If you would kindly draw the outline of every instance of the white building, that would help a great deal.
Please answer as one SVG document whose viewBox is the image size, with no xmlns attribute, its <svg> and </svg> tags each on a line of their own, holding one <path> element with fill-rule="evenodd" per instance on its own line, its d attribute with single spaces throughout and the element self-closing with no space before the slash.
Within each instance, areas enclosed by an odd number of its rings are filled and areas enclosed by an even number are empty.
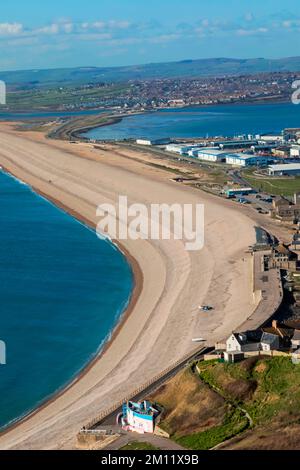
<svg viewBox="0 0 300 470">
<path fill-rule="evenodd" d="M 283 142 L 284 140 L 283 136 L 281 134 L 277 135 L 273 135 L 271 134 L 269 135 L 261 135 L 260 137 L 260 141 L 265 142 Z"/>
<path fill-rule="evenodd" d="M 188 151 L 188 155 L 192 157 L 198 157 L 198 152 L 204 147 L 197 147 L 193 148 L 194 149 Z"/>
<path fill-rule="evenodd" d="M 261 166 L 268 165 L 270 162 L 275 160 L 269 157 L 258 156 L 250 154 L 242 153 L 238 153 L 236 154 L 227 154 L 226 159 L 226 163 L 230 165 L 241 166 L 253 166 L 257 165 Z"/>
<path fill-rule="evenodd" d="M 262 332 L 255 338 L 248 338 L 247 334 L 243 333 L 232 333 L 226 342 L 226 353 L 238 352 L 269 351 L 278 350 L 280 346 L 279 336 L 271 333 Z"/>
<path fill-rule="evenodd" d="M 166 146 L 166 151 L 180 154 L 181 155 L 188 155 L 190 151 L 195 150 L 193 149 L 200 148 L 196 145 L 189 145 L 175 144 L 171 144 Z"/>
<path fill-rule="evenodd" d="M 292 145 L 290 152 L 290 156 L 293 158 L 299 158 L 300 156 L 300 145 Z"/>
<path fill-rule="evenodd" d="M 157 145 L 165 145 L 170 143 L 170 139 L 168 138 L 163 138 L 161 139 L 137 139 L 136 142 L 137 144 L 142 145 L 148 146 Z"/>
<path fill-rule="evenodd" d="M 290 164 L 286 164 L 270 165 L 268 169 L 269 175 L 272 176 L 296 176 L 300 175 L 300 163 L 292 163 Z"/>
<path fill-rule="evenodd" d="M 201 148 L 203 149 L 199 149 L 195 152 L 198 159 L 205 161 L 214 162 L 221 162 L 226 160 L 226 156 L 228 155 L 228 152 L 226 152 L 212 148 Z"/>
</svg>

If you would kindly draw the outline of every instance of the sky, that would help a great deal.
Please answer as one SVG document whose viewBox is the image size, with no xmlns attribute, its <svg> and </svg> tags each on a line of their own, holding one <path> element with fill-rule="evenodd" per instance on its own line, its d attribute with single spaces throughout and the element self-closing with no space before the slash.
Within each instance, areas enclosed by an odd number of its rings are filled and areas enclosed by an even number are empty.
<svg viewBox="0 0 300 470">
<path fill-rule="evenodd" d="M 42 2 L 35 0 L 7 0 L 1 4 L 0 15 L 0 70 L 9 70 L 87 66 L 119 66 L 158 62 L 219 57 L 248 58 L 264 57 L 275 58 L 300 55 L 300 0 L 119 0 L 54 0 Z"/>
</svg>

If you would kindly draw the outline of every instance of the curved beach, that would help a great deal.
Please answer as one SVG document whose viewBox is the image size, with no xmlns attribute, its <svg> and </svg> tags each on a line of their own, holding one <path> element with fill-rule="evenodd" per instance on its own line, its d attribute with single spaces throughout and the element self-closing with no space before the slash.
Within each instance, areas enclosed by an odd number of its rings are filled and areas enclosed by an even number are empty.
<svg viewBox="0 0 300 470">
<path fill-rule="evenodd" d="M 128 150 L 116 151 L 117 147 L 108 145 L 101 150 L 87 144 L 73 145 L 67 142 L 49 141 L 39 134 L 14 131 L 11 126 L 2 124 L 0 128 L 0 164 L 10 172 L 75 215 L 93 226 L 97 223 L 96 206 L 105 203 L 117 203 L 119 195 L 127 195 L 129 203 L 205 203 L 205 247 L 202 251 L 187 252 L 183 241 L 153 241 L 149 240 L 123 241 L 120 246 L 130 258 L 136 270 L 136 293 L 122 324 L 100 358 L 73 385 L 26 420 L 0 437 L 0 449 L 75 449 L 76 433 L 85 423 L 149 380 L 196 347 L 191 338 L 204 337 L 210 345 L 221 339 L 248 318 L 256 306 L 252 288 L 252 267 L 251 256 L 245 253 L 255 239 L 254 221 L 229 203 L 197 190 L 173 183 L 169 172 L 149 165 L 138 153 Z M 199 314 L 199 304 L 214 304 L 215 312 Z"/>
</svg>

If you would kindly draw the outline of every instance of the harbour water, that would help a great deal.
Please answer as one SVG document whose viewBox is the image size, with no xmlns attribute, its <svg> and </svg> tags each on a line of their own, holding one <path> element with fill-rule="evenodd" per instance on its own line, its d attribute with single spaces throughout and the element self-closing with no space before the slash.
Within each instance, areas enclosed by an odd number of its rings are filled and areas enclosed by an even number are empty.
<svg viewBox="0 0 300 470">
<path fill-rule="evenodd" d="M 93 231 L 33 192 L 30 188 L 4 173 L 0 172 L 0 340 L 5 342 L 7 350 L 7 365 L 0 365 L 0 428 L 25 415 L 74 379 L 83 368 L 97 354 L 108 337 L 128 304 L 133 286 L 132 270 L 122 253 L 108 241 L 99 239 Z"/>
<path fill-rule="evenodd" d="M 265 104 L 225 105 L 168 109 L 164 109 L 156 112 L 126 117 L 119 123 L 112 125 L 98 128 L 88 131 L 84 136 L 94 139 L 107 140 L 137 138 L 143 137 L 153 139 L 166 137 L 183 138 L 214 136 L 232 136 L 247 133 L 255 134 L 259 133 L 280 132 L 283 128 L 294 127 L 300 127 L 300 107 L 291 103 L 281 103 L 277 104 Z"/>
</svg>

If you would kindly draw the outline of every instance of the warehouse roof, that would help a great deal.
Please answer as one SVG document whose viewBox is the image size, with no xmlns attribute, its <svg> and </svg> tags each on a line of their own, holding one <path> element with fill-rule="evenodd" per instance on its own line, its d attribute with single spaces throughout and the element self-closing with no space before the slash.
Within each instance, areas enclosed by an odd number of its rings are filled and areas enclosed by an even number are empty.
<svg viewBox="0 0 300 470">
<path fill-rule="evenodd" d="M 255 155 L 242 153 L 236 153 L 232 154 L 228 154 L 228 158 L 234 158 L 242 160 L 244 160 L 256 158 L 262 158 Z"/>
<path fill-rule="evenodd" d="M 300 170 L 300 163 L 289 163 L 291 164 L 286 164 L 270 165 L 269 168 L 270 169 L 274 171 L 278 171 L 295 170 Z"/>
</svg>

